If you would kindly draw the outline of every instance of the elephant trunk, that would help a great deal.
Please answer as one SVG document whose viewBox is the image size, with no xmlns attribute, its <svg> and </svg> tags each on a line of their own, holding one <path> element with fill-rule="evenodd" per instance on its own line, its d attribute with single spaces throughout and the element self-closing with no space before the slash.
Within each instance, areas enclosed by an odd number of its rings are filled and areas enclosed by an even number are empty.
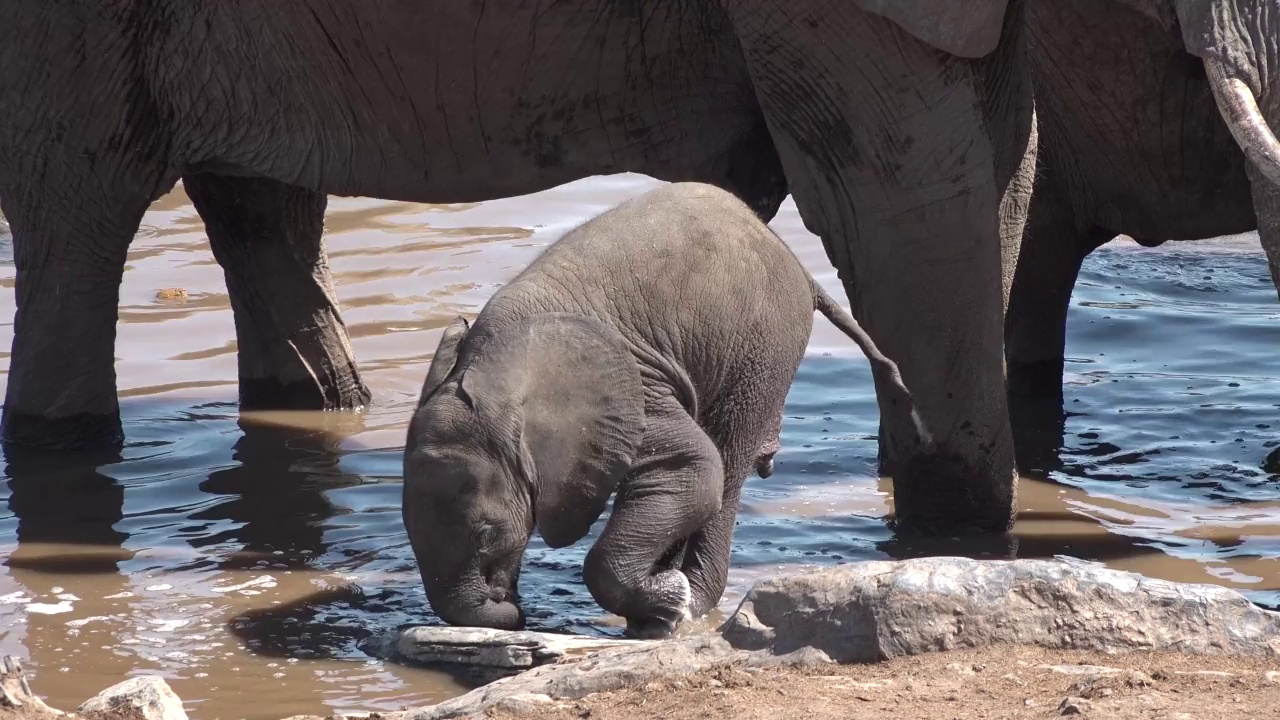
<svg viewBox="0 0 1280 720">
<path fill-rule="evenodd" d="M 470 571 L 462 578 L 443 587 L 435 588 L 428 585 L 428 599 L 435 613 L 448 624 L 457 626 L 484 627 L 502 630 L 516 630 L 523 629 L 525 622 L 524 614 L 510 596 L 496 597 L 491 585 L 479 571 Z"/>
<path fill-rule="evenodd" d="M 1280 143 L 1259 108 L 1254 93 L 1242 80 L 1234 76 L 1222 61 L 1213 57 L 1205 57 L 1203 61 L 1217 106 L 1237 143 L 1262 174 L 1276 185 L 1280 187 Z"/>
</svg>

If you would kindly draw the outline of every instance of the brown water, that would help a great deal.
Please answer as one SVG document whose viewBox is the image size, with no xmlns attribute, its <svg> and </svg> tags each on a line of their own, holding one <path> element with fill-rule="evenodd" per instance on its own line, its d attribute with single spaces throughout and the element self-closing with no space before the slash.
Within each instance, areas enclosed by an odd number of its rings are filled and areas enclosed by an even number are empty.
<svg viewBox="0 0 1280 720">
<path fill-rule="evenodd" d="M 0 652 L 30 658 L 36 690 L 66 709 L 131 672 L 157 672 L 170 680 L 194 718 L 278 718 L 298 713 L 390 709 L 439 701 L 465 689 L 448 676 L 374 660 L 359 649 L 370 634 L 408 623 L 432 622 L 399 516 L 400 457 L 404 428 L 441 328 L 456 313 L 471 314 L 548 243 L 582 220 L 656 183 L 640 176 L 619 176 L 579 182 L 533 196 L 473 205 L 432 206 L 359 199 L 332 199 L 327 224 L 332 264 L 353 342 L 375 402 L 365 414 L 237 414 L 233 325 L 221 276 L 193 210 L 180 190 L 156 203 L 133 247 L 123 287 L 117 364 L 128 445 L 119 457 L 55 465 L 5 464 L 0 510 Z M 974 545 L 902 543 L 887 530 L 888 488 L 874 473 L 876 418 L 868 371 L 853 345 L 820 320 L 790 399 L 776 475 L 749 481 L 735 543 L 731 586 L 721 609 L 728 612 L 753 579 L 785 568 L 927 553 L 1033 557 L 1072 556 L 1161 578 L 1221 583 L 1272 607 L 1280 604 L 1280 483 L 1258 467 L 1278 436 L 1280 315 L 1256 238 L 1246 238 L 1162 249 L 1108 248 L 1091 258 L 1081 278 L 1071 317 L 1066 419 L 1048 424 L 1038 444 L 1042 478 L 1022 481 L 1022 516 L 1013 540 Z M 521 584 L 534 627 L 598 633 L 618 633 L 617 619 L 602 616 L 581 585 L 579 566 L 587 545 L 553 552 L 534 540 Z M 774 224 L 829 290 L 840 292 L 819 242 L 804 231 L 790 201 Z M 13 305 L 11 252 L 0 240 L 0 347 L 9 347 Z M 186 300 L 157 299 L 164 288 L 184 288 Z"/>
</svg>

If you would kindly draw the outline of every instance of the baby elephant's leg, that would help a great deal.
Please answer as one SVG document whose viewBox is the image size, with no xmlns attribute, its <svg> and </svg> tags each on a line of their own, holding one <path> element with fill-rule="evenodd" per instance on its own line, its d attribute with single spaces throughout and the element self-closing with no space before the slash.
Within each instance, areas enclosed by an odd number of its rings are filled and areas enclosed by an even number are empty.
<svg viewBox="0 0 1280 720">
<path fill-rule="evenodd" d="M 717 416 L 712 420 L 713 434 L 721 444 L 725 476 L 722 501 L 719 509 L 701 529 L 690 536 L 686 544 L 682 568 L 691 585 L 692 597 L 691 615 L 699 617 L 714 609 L 722 597 L 727 581 L 732 545 L 732 538 L 738 513 L 742 488 L 752 469 L 763 479 L 773 473 L 773 458 L 780 449 L 780 435 L 786 392 L 792 375 L 786 372 L 786 366 L 773 367 L 774 382 L 766 386 L 776 389 L 772 394 L 762 397 L 754 392 L 755 388 L 745 386 L 739 390 L 750 400 L 728 399 L 726 407 L 753 407 L 760 413 L 740 418 Z"/>
<path fill-rule="evenodd" d="M 721 507 L 703 527 L 688 539 L 682 568 L 691 586 L 691 602 L 690 613 L 692 617 L 700 617 L 714 608 L 722 596 L 726 585 L 731 552 L 732 539 L 745 472 L 736 477 L 731 477 L 726 480 L 727 485 Z"/>
<path fill-rule="evenodd" d="M 674 399 L 661 401 L 647 409 L 647 428 L 639 458 L 615 497 L 613 512 L 602 534 L 588 554 L 584 568 L 584 579 L 594 599 L 605 609 L 627 619 L 629 635 L 656 638 L 670 634 L 690 614 L 691 594 L 689 581 L 681 570 L 670 568 L 683 540 L 699 529 L 719 510 L 723 487 L 723 472 L 720 456 L 714 444 Z"/>
</svg>

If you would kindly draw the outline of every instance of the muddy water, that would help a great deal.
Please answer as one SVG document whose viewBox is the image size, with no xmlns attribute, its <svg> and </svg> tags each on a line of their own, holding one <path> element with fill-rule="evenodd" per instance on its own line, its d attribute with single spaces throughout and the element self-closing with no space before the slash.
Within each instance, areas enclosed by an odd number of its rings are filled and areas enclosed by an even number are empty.
<svg viewBox="0 0 1280 720">
<path fill-rule="evenodd" d="M 534 196 L 466 206 L 428 206 L 357 199 L 333 199 L 327 221 L 329 247 L 345 315 L 375 403 L 364 415 L 236 414 L 234 330 L 223 283 L 191 206 L 179 190 L 155 205 L 133 247 L 123 287 L 117 364 L 128 445 L 119 456 L 60 463 L 7 461 L 0 524 L 0 651 L 30 658 L 38 690 L 68 709 L 131 671 L 158 672 L 171 680 L 195 718 L 277 718 L 297 713 L 392 708 L 435 702 L 465 689 L 451 677 L 374 661 L 359 649 L 372 631 L 431 620 L 399 515 L 400 452 L 405 424 L 440 330 L 455 313 L 474 314 L 492 292 L 563 231 L 655 182 L 631 175 L 577 183 Z M 772 479 L 750 481 L 744 502 L 726 611 L 755 578 L 782 568 L 936 552 L 1029 557 L 1072 556 L 1165 578 L 1218 583 L 1243 590 L 1260 603 L 1280 606 L 1280 484 L 1259 467 L 1280 434 L 1280 365 L 1272 359 L 1280 342 L 1280 311 L 1254 238 L 1161 249 L 1107 248 L 1093 256 L 1082 275 L 1071 318 L 1066 416 L 1033 412 L 1018 423 L 1036 451 L 1037 476 L 1021 484 L 1022 518 L 1013 539 L 973 546 L 903 544 L 885 526 L 892 502 L 874 470 L 876 421 L 868 371 L 852 345 L 820 321 L 788 405 L 782 454 Z M 587 546 L 552 552 L 534 539 L 522 585 L 535 627 L 616 634 L 582 587 L 578 567 Z M 806 234 L 790 201 L 774 224 L 830 290 L 839 291 L 817 239 Z M 0 348 L 9 346 L 13 305 L 11 252 L 0 241 Z M 186 299 L 157 299 L 165 288 L 183 288 Z"/>
</svg>

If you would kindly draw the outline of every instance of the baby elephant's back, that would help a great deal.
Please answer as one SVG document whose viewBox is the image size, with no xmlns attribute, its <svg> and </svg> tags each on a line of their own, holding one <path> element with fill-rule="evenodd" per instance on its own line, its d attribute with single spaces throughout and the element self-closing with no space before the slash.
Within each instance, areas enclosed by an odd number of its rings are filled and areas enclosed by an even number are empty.
<svg viewBox="0 0 1280 720">
<path fill-rule="evenodd" d="M 760 364 L 772 365 L 798 363 L 810 335 L 813 313 L 813 297 L 807 274 L 789 248 L 743 203 L 722 189 L 695 183 L 676 183 L 648 193 L 611 210 L 569 233 L 541 259 L 552 273 L 577 278 L 581 292 L 593 307 L 612 313 L 625 334 L 641 339 L 683 361 L 692 375 L 702 374 L 700 368 L 719 378 L 752 371 Z"/>
</svg>

